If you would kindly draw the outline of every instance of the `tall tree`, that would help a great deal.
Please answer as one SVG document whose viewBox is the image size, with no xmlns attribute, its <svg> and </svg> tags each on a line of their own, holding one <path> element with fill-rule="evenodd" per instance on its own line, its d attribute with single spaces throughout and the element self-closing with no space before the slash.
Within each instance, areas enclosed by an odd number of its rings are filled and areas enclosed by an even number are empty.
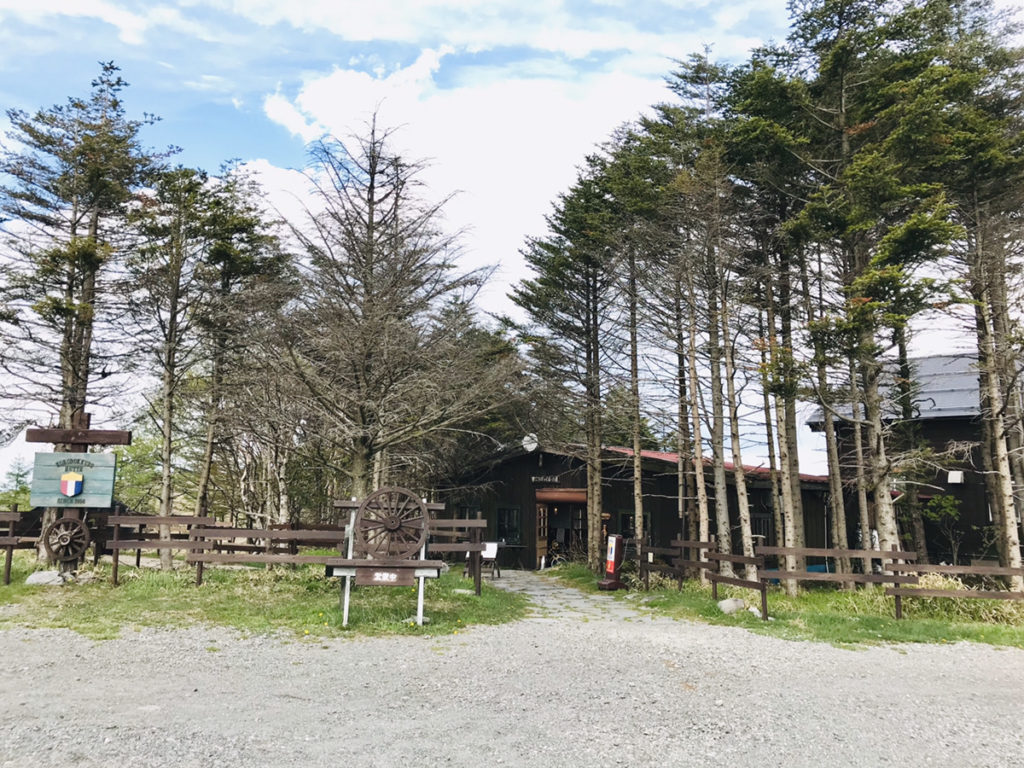
<svg viewBox="0 0 1024 768">
<path fill-rule="evenodd" d="M 455 259 L 458 252 L 457 235 L 444 232 L 440 219 L 444 202 L 427 201 L 418 177 L 423 166 L 393 152 L 389 132 L 372 123 L 363 136 L 322 142 L 313 148 L 313 180 L 317 208 L 310 210 L 306 221 L 293 223 L 292 230 L 303 247 L 308 264 L 301 295 L 278 343 L 290 361 L 290 374 L 299 382 L 307 412 L 314 414 L 348 461 L 339 468 L 349 477 L 351 495 L 366 496 L 389 470 L 390 456 L 427 435 L 453 429 L 502 407 L 503 387 L 512 374 L 513 358 L 494 365 L 479 356 L 477 347 L 464 343 L 464 334 L 474 321 L 470 300 L 487 276 L 486 270 L 458 273 Z"/>
<path fill-rule="evenodd" d="M 238 422 L 227 417 L 233 412 L 248 412 L 245 394 L 251 377 L 260 367 L 252 363 L 259 348 L 275 330 L 280 306 L 291 298 L 297 288 L 290 261 L 273 229 L 272 223 L 259 204 L 263 191 L 243 170 L 229 167 L 209 190 L 202 226 L 205 243 L 199 273 L 203 298 L 194 325 L 199 344 L 200 374 L 194 380 L 194 398 L 201 398 L 199 428 L 203 433 L 200 454 L 195 461 L 195 514 L 210 514 L 210 491 L 217 449 L 226 449 Z"/>
<path fill-rule="evenodd" d="M 99 378 L 115 371 L 117 350 L 102 333 L 111 311 L 105 278 L 123 251 L 124 211 L 155 159 L 141 147 L 139 132 L 152 119 L 132 120 L 126 116 L 120 94 L 126 85 L 115 64 L 104 62 L 89 94 L 31 114 L 16 109 L 6 112 L 11 127 L 0 155 L 0 172 L 7 181 L 0 189 L 0 211 L 9 220 L 3 225 L 13 262 L 2 287 L 6 307 L 0 363 L 4 370 L 4 395 L 23 407 L 26 400 L 47 403 L 56 413 L 58 428 L 86 427 L 86 405 L 102 396 L 94 388 L 99 357 Z M 52 521 L 55 511 L 48 511 L 43 525 Z M 58 444 L 57 451 L 71 448 Z"/>
<path fill-rule="evenodd" d="M 596 571 L 600 567 L 602 547 L 602 404 L 603 372 L 608 340 L 604 333 L 613 301 L 613 275 L 608 268 L 612 251 L 610 223 L 613 217 L 598 169 L 585 168 L 570 191 L 562 197 L 547 220 L 549 236 L 529 239 L 522 255 L 536 276 L 522 282 L 512 293 L 513 301 L 525 310 L 532 324 L 529 338 L 534 359 L 540 367 L 565 385 L 580 401 L 586 449 L 587 485 L 588 564 Z"/>
</svg>

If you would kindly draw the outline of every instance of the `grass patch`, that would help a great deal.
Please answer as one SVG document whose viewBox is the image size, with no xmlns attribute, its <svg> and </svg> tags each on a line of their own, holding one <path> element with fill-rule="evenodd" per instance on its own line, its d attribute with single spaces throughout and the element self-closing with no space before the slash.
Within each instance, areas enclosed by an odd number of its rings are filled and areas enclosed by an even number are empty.
<svg viewBox="0 0 1024 768">
<path fill-rule="evenodd" d="M 643 591 L 638 580 L 631 580 L 636 591 L 612 593 L 620 596 L 641 594 L 644 608 L 659 615 L 700 621 L 716 625 L 744 627 L 752 631 L 785 639 L 825 642 L 845 648 L 887 643 L 949 643 L 965 641 L 1024 648 L 1024 603 L 984 600 L 913 598 L 904 600 L 904 620 L 894 619 L 894 598 L 885 596 L 883 587 L 875 587 L 849 592 L 826 586 L 804 588 L 796 598 L 790 598 L 779 588 L 769 590 L 768 609 L 773 621 L 766 622 L 746 611 L 729 616 L 722 614 L 711 594 L 711 589 L 691 580 L 684 582 L 683 590 L 677 590 L 675 582 L 652 574 L 650 591 Z M 597 578 L 585 565 L 566 564 L 549 572 L 565 583 L 586 591 L 597 591 Z M 738 596 L 757 608 L 761 598 L 756 591 L 720 586 L 719 599 Z M 928 584 L 939 589 L 945 585 Z"/>
<path fill-rule="evenodd" d="M 455 590 L 472 590 L 472 580 L 462 578 L 459 567 L 426 584 L 424 614 L 431 622 L 421 627 L 406 621 L 416 615 L 416 588 L 406 587 L 353 587 L 348 628 L 341 627 L 342 613 L 339 601 L 341 580 L 324 578 L 322 566 L 228 569 L 206 568 L 203 586 L 196 588 L 193 568 L 169 572 L 121 567 L 119 587 L 111 586 L 109 564 L 83 570 L 94 574 L 94 582 L 56 587 L 28 587 L 23 582 L 36 565 L 28 553 L 17 553 L 10 586 L 0 586 L 0 627 L 67 628 L 94 639 L 116 638 L 125 628 L 217 625 L 254 633 L 283 632 L 318 638 L 392 634 L 423 635 L 455 634 L 472 625 L 504 623 L 524 616 L 528 602 L 524 597 L 483 584 L 483 595 L 461 594 Z"/>
</svg>

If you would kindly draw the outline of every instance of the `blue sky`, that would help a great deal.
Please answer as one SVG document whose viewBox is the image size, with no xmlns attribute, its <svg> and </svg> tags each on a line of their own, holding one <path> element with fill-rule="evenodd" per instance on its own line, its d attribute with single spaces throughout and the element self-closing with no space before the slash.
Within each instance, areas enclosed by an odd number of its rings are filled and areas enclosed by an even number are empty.
<svg viewBox="0 0 1024 768">
<path fill-rule="evenodd" d="M 450 227 L 466 230 L 463 240 L 466 266 L 499 265 L 497 280 L 485 297 L 490 308 L 508 312 L 507 285 L 523 275 L 519 250 L 525 236 L 543 234 L 543 217 L 558 194 L 567 188 L 582 157 L 615 128 L 651 104 L 671 97 L 662 83 L 673 62 L 710 44 L 715 57 L 740 61 L 753 45 L 786 36 L 785 0 L 598 0 L 458 2 L 447 0 L 182 0 L 175 2 L 116 0 L 0 0 L 0 105 L 32 111 L 87 92 L 100 60 L 114 60 L 131 86 L 124 94 L 129 114 L 152 113 L 163 118 L 143 134 L 150 147 L 181 146 L 180 162 L 214 171 L 229 158 L 247 161 L 263 172 L 269 195 L 287 213 L 303 183 L 287 170 L 304 166 L 306 142 L 326 133 L 351 135 L 377 107 L 384 126 L 401 126 L 396 139 L 407 156 L 431 161 L 424 180 L 437 198 L 457 192 L 447 209 Z"/>
<path fill-rule="evenodd" d="M 306 143 L 326 133 L 351 136 L 377 108 L 380 124 L 399 128 L 394 139 L 409 158 L 430 161 L 422 181 L 436 199 L 456 193 L 446 208 L 448 226 L 462 231 L 464 267 L 497 265 L 496 279 L 480 299 L 484 310 L 509 313 L 508 287 L 525 274 L 519 251 L 526 236 L 544 234 L 544 217 L 559 193 L 568 188 L 583 157 L 617 127 L 654 103 L 672 98 L 663 83 L 675 60 L 711 46 L 714 57 L 740 62 L 756 44 L 786 37 L 786 0 L 599 0 L 456 2 L 449 0 L 185 0 L 0 0 L 0 107 L 33 111 L 87 93 L 101 61 L 114 60 L 130 85 L 123 97 L 130 117 L 153 113 L 163 119 L 142 134 L 150 147 L 181 146 L 178 161 L 214 172 L 226 160 L 239 158 L 261 174 L 269 201 L 287 215 L 297 215 L 305 184 L 298 171 L 306 162 Z M 0 470 L 15 453 L 31 456 L 28 445 L 0 448 Z"/>
</svg>

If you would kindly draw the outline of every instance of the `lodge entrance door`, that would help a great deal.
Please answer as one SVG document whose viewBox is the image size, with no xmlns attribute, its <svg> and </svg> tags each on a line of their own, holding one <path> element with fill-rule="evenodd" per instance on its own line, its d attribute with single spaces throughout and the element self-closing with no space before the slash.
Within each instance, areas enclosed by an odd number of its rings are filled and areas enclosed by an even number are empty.
<svg viewBox="0 0 1024 768">
<path fill-rule="evenodd" d="M 545 558 L 548 552 L 548 504 L 539 502 L 536 506 L 536 568 L 540 569 L 542 562 L 542 558 Z"/>
</svg>

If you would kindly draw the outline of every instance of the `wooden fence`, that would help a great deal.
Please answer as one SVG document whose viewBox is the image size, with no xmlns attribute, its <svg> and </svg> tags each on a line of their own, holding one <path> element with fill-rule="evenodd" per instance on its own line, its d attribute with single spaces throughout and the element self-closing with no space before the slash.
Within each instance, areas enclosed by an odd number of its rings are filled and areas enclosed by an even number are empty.
<svg viewBox="0 0 1024 768">
<path fill-rule="evenodd" d="M 895 611 L 897 620 L 902 618 L 902 601 L 904 597 L 925 597 L 1010 600 L 1020 601 L 1024 599 L 1024 592 L 986 589 L 942 589 L 895 587 L 886 588 L 886 595 L 895 597 Z M 971 566 L 912 564 L 894 565 L 893 570 L 914 574 L 915 578 L 924 573 L 934 573 L 951 576 L 1000 577 L 1024 576 L 1024 568 L 1008 568 L 996 566 Z"/>
</svg>

